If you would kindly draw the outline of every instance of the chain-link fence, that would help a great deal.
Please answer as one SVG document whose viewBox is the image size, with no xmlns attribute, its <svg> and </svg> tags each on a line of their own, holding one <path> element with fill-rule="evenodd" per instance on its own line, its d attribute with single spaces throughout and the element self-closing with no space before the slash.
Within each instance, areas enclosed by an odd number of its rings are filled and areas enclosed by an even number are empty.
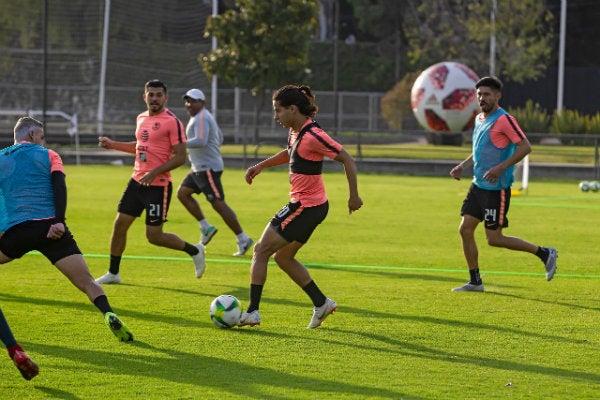
<svg viewBox="0 0 600 400">
<path fill-rule="evenodd" d="M 204 36 L 206 20 L 212 13 L 212 1 L 176 0 L 165 2 L 89 0 L 59 1 L 36 3 L 34 7 L 11 7 L 14 21 L 28 20 L 31 31 L 23 31 L 23 24 L 8 25 L 3 28 L 6 35 L 0 43 L 0 138 L 2 142 L 10 141 L 12 127 L 16 119 L 15 110 L 45 110 L 77 116 L 78 130 L 82 144 L 95 141 L 98 134 L 119 136 L 133 134 L 136 115 L 147 108 L 142 100 L 143 84 L 150 79 L 160 79 L 168 85 L 170 98 L 167 106 L 184 121 L 188 119 L 180 96 L 191 87 L 199 87 L 206 93 L 210 110 L 211 86 L 198 61 L 198 56 L 211 50 L 211 38 Z M 379 103 L 383 93 L 320 92 L 314 87 L 317 94 L 317 102 L 320 108 L 319 120 L 329 131 L 354 130 L 368 131 L 387 129 L 380 116 Z M 222 89 L 217 90 L 217 119 L 230 142 L 253 140 L 255 100 L 246 90 Z M 47 114 L 45 118 L 49 140 L 66 143 L 73 140 L 67 133 L 69 122 L 58 116 Z M 267 138 L 277 134 L 280 128 L 273 123 L 269 91 L 260 112 L 259 133 Z M 44 32 L 44 19 L 48 23 Z"/>
</svg>

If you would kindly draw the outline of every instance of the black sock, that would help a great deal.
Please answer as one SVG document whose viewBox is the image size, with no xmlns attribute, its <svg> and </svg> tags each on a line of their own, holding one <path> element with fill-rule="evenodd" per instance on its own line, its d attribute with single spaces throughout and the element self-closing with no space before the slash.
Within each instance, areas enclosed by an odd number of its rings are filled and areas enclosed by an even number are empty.
<svg viewBox="0 0 600 400">
<path fill-rule="evenodd" d="M 108 312 L 113 312 L 113 311 L 110 305 L 106 296 L 107 295 L 101 295 L 94 299 L 93 301 L 94 305 L 104 314 Z"/>
<path fill-rule="evenodd" d="M 247 309 L 247 312 L 250 313 L 254 311 L 259 309 L 259 306 L 262 295 L 263 288 L 264 286 L 263 285 L 251 284 L 250 287 L 250 302 Z"/>
<path fill-rule="evenodd" d="M 549 255 L 549 252 L 547 248 L 539 246 L 537 251 L 536 254 L 542 261 L 542 262 L 546 263 L 547 260 Z"/>
<path fill-rule="evenodd" d="M 470 283 L 474 285 L 481 285 L 482 283 L 482 278 L 481 280 L 479 269 L 477 268 L 478 269 L 470 270 L 469 269 L 470 277 Z"/>
<path fill-rule="evenodd" d="M 111 255 L 110 257 L 110 261 L 109 272 L 115 275 L 119 273 L 121 258 L 121 256 L 117 256 Z"/>
<path fill-rule="evenodd" d="M 317 286 L 315 282 L 311 280 L 306 286 L 302 288 L 305 292 L 311 299 L 315 307 L 319 307 L 323 305 L 326 301 L 326 297 Z"/>
<path fill-rule="evenodd" d="M 185 245 L 183 251 L 190 255 L 191 256 L 193 256 L 199 253 L 199 252 L 198 248 L 186 242 L 185 241 Z"/>
</svg>

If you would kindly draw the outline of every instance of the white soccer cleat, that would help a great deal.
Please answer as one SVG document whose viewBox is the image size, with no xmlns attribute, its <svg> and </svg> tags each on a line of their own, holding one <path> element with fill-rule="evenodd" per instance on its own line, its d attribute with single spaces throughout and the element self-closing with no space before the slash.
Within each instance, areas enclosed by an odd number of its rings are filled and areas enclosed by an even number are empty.
<svg viewBox="0 0 600 400">
<path fill-rule="evenodd" d="M 454 288 L 450 291 L 455 292 L 482 292 L 484 291 L 484 287 L 483 283 L 477 285 L 469 282 L 464 285 L 459 287 Z"/>
<path fill-rule="evenodd" d="M 119 273 L 115 274 L 113 274 L 109 272 L 107 272 L 107 273 L 100 277 L 95 280 L 98 284 L 117 284 L 121 283 L 121 278 Z"/>
<path fill-rule="evenodd" d="M 243 326 L 248 326 L 248 325 L 252 327 L 255 326 L 260 325 L 261 319 L 260 321 L 260 316 L 258 310 L 255 310 L 251 312 L 250 313 L 246 312 L 243 313 L 238 323 L 238 326 L 242 327 Z"/>
<path fill-rule="evenodd" d="M 251 248 L 254 242 L 253 239 L 249 238 L 244 242 L 238 242 L 238 251 L 232 255 L 237 257 L 245 255 L 247 251 Z"/>
<path fill-rule="evenodd" d="M 205 261 L 205 250 L 204 245 L 200 243 L 194 246 L 195 247 L 200 251 L 197 254 L 192 256 L 192 258 L 195 268 L 195 273 L 197 278 L 201 278 L 204 272 L 206 266 Z"/>
<path fill-rule="evenodd" d="M 552 280 L 557 268 L 557 264 L 556 264 L 558 256 L 558 251 L 554 248 L 550 247 L 548 248 L 549 254 L 545 264 L 546 274 L 546 280 L 548 281 Z"/>
<path fill-rule="evenodd" d="M 306 329 L 311 329 L 319 327 L 327 316 L 334 313 L 337 309 L 337 305 L 335 301 L 331 299 L 327 298 L 325 302 L 322 306 L 313 308 L 313 315 L 311 320 Z"/>
</svg>

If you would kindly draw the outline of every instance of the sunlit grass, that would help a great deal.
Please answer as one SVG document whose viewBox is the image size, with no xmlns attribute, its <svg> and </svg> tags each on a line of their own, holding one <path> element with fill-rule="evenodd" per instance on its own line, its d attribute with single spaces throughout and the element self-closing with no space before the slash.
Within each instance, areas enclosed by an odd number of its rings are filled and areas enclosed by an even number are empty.
<svg viewBox="0 0 600 400">
<path fill-rule="evenodd" d="M 40 255 L 29 255 L 0 268 L 0 304 L 21 344 L 40 365 L 40 375 L 30 382 L 23 380 L 7 356 L 0 364 L 0 398 L 35 399 L 96 399 L 119 398 L 160 399 L 566 399 L 600 399 L 600 338 L 598 334 L 598 297 L 600 281 L 596 240 L 600 193 L 581 193 L 575 181 L 532 181 L 527 194 L 512 198 L 507 233 L 559 249 L 558 274 L 552 282 L 545 282 L 543 264 L 533 255 L 486 246 L 483 230 L 477 232 L 485 293 L 451 293 L 450 288 L 463 284 L 468 278 L 458 235 L 459 211 L 470 180 L 360 174 L 359 182 L 364 208 L 349 216 L 346 209 L 347 184 L 342 173 L 325 174 L 331 207 L 328 217 L 298 254 L 326 295 L 336 299 L 340 309 L 317 330 L 306 330 L 313 309 L 307 296 L 275 265 L 271 263 L 261 305 L 262 325 L 254 328 L 217 329 L 210 320 L 207 309 L 214 296 L 231 293 L 247 306 L 250 257 L 234 258 L 235 237 L 201 196 L 199 200 L 206 215 L 220 231 L 207 247 L 207 271 L 201 280 L 195 278 L 192 263 L 184 253 L 148 245 L 141 218 L 132 225 L 122 266 L 123 284 L 104 287 L 113 307 L 133 331 L 137 340 L 130 344 L 117 343 L 94 306 Z M 108 268 L 108 244 L 116 206 L 131 172 L 130 167 L 67 165 L 69 193 L 67 220 L 96 277 Z M 251 186 L 243 183 L 243 170 L 228 168 L 222 176 L 227 200 L 247 233 L 257 239 L 271 217 L 287 202 L 288 177 L 285 171 L 263 171 Z M 165 229 L 195 243 L 199 236 L 198 226 L 174 197 Z M 176 186 L 188 170 L 182 167 L 173 173 Z"/>
</svg>

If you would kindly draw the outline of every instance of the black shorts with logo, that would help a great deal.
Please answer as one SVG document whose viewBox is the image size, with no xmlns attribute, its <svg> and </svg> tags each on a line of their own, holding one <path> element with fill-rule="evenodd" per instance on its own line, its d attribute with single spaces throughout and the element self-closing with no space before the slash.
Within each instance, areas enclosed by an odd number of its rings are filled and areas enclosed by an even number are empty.
<svg viewBox="0 0 600 400">
<path fill-rule="evenodd" d="M 461 208 L 461 215 L 470 215 L 482 221 L 485 221 L 485 229 L 497 230 L 500 227 L 504 228 L 508 227 L 508 223 L 507 214 L 509 209 L 511 194 L 511 188 L 499 190 L 488 190 L 482 189 L 472 183 Z"/>
<path fill-rule="evenodd" d="M 40 252 L 53 264 L 62 259 L 68 256 L 76 254 L 82 254 L 73 236 L 66 225 L 64 235 L 59 239 L 53 239 L 47 238 L 50 226 L 57 222 L 51 219 L 49 220 L 32 220 L 23 222 L 8 229 L 4 233 L 0 238 L 0 251 L 12 259 L 17 259 L 21 257 L 32 250 L 36 250 Z"/>
<path fill-rule="evenodd" d="M 318 225 L 324 220 L 327 215 L 329 206 L 327 202 L 317 206 L 303 208 L 300 202 L 292 203 L 290 202 L 281 209 L 271 220 L 271 224 L 283 238 L 289 242 L 296 241 L 302 243 L 306 243 Z"/>
<path fill-rule="evenodd" d="M 136 217 L 141 217 L 142 211 L 146 210 L 146 225 L 155 226 L 159 226 L 167 221 L 167 215 L 172 193 L 172 183 L 168 182 L 168 186 L 144 186 L 132 179 L 131 179 L 126 188 L 118 205 L 118 212 Z"/>
<path fill-rule="evenodd" d="M 192 188 L 195 194 L 204 193 L 207 200 L 212 203 L 213 201 L 218 200 L 224 201 L 225 197 L 221 181 L 222 171 L 205 170 L 207 171 L 191 172 L 183 179 L 181 186 Z"/>
</svg>

